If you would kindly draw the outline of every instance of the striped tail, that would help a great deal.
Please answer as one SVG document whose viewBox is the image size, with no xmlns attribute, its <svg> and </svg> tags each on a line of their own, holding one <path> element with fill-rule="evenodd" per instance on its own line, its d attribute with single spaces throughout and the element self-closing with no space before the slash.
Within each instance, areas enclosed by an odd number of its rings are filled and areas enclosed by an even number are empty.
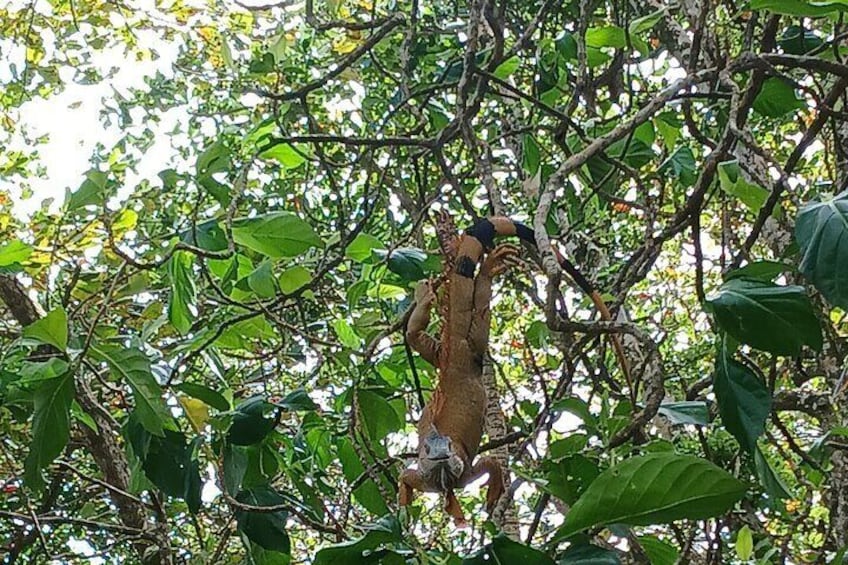
<svg viewBox="0 0 848 565">
<path fill-rule="evenodd" d="M 466 231 L 465 236 L 461 238 L 457 254 L 455 272 L 462 277 L 473 278 L 478 264 L 483 253 L 492 249 L 495 237 L 515 236 L 536 248 L 536 242 L 534 230 L 528 226 L 503 216 L 495 216 L 482 219 Z M 555 247 L 554 252 L 561 267 L 574 281 L 577 286 L 591 299 L 604 321 L 613 321 L 609 309 L 598 291 L 580 271 Z M 609 338 L 614 350 L 619 364 L 628 384 L 632 388 L 629 365 L 618 337 L 610 333 Z"/>
</svg>

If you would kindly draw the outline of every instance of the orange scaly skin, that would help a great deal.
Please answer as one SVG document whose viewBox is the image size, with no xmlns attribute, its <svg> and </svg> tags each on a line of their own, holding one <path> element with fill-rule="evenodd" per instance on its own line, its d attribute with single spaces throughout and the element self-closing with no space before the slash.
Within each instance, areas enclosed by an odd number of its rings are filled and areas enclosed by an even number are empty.
<svg viewBox="0 0 848 565">
<path fill-rule="evenodd" d="M 486 507 L 489 514 L 505 489 L 503 471 L 496 460 L 484 456 L 473 465 L 483 435 L 486 407 L 486 391 L 482 381 L 482 369 L 489 338 L 492 279 L 507 268 L 507 260 L 518 253 L 517 247 L 506 245 L 491 250 L 475 276 L 475 270 L 484 253 L 493 246 L 493 237 L 515 235 L 535 246 L 535 239 L 532 230 L 505 217 L 491 217 L 478 223 L 454 242 L 442 234 L 440 242 L 446 250 L 446 269 L 449 273 L 445 283 L 442 318 L 443 325 L 439 341 L 426 333 L 432 306 L 437 298 L 430 282 L 423 282 L 415 291 L 416 304 L 408 322 L 406 336 L 409 345 L 439 370 L 439 382 L 418 423 L 418 469 L 405 469 L 400 478 L 399 505 L 411 504 L 415 490 L 444 493 L 446 500 L 446 510 L 460 527 L 466 523 L 453 490 L 464 487 L 484 474 L 489 473 Z M 609 320 L 610 314 L 600 295 L 566 258 L 557 253 L 559 262 L 580 288 L 589 295 L 604 319 Z M 629 369 L 619 341 L 612 335 L 611 340 L 623 372 L 629 383 Z M 434 458 L 430 448 L 435 445 L 448 446 L 443 457 Z"/>
<path fill-rule="evenodd" d="M 416 291 L 416 306 L 410 318 L 407 330 L 408 343 L 426 360 L 437 367 L 440 376 L 438 386 L 423 411 L 418 424 L 419 444 L 419 463 L 424 455 L 422 440 L 433 427 L 442 435 L 451 438 L 453 451 L 462 460 L 462 472 L 450 489 L 435 475 L 428 476 L 417 469 L 408 469 L 401 475 L 399 502 L 404 506 L 411 502 L 414 490 L 443 493 L 446 497 L 446 509 L 459 526 L 465 524 L 464 517 L 452 489 L 461 488 L 488 472 L 487 511 L 491 511 L 504 490 L 503 471 L 494 459 L 484 457 L 472 465 L 481 441 L 485 425 L 486 392 L 482 382 L 483 361 L 488 345 L 490 322 L 489 304 L 492 294 L 492 279 L 506 269 L 505 259 L 517 253 L 515 246 L 501 246 L 488 255 L 475 276 L 465 276 L 452 269 L 445 286 L 445 303 L 441 339 L 437 340 L 425 333 L 435 295 L 429 283 L 423 283 Z M 467 234 L 459 237 L 454 264 L 476 265 L 483 255 L 484 247 L 475 237 Z M 497 235 L 512 235 L 515 231 L 507 229 Z"/>
</svg>

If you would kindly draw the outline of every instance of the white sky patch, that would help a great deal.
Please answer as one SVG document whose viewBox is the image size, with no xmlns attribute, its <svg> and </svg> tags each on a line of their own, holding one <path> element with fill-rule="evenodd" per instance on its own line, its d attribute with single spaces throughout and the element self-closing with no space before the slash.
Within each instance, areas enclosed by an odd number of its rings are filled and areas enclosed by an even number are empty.
<svg viewBox="0 0 848 565">
<path fill-rule="evenodd" d="M 20 218 L 25 219 L 41 206 L 42 200 L 53 199 L 50 209 L 56 212 L 64 201 L 66 189 L 76 189 L 91 166 L 89 160 L 98 143 L 110 149 L 123 134 L 116 124 L 104 126 L 100 117 L 105 100 L 114 99 L 116 93 L 129 98 L 132 89 L 146 89 L 145 79 L 159 73 L 172 77 L 178 49 L 178 44 L 165 44 L 151 31 L 137 34 L 141 47 L 156 45 L 157 58 L 127 62 L 127 54 L 119 47 L 91 53 L 90 65 L 104 73 L 113 68 L 119 68 L 115 75 L 100 83 L 85 85 L 72 82 L 76 69 L 62 66 L 58 71 L 65 82 L 64 90 L 46 100 L 38 98 L 22 104 L 16 117 L 19 126 L 7 145 L 10 150 L 28 152 L 35 149 L 45 170 L 44 177 L 27 179 L 26 184 L 33 190 L 33 196 L 25 201 L 22 197 L 22 186 L 18 183 L 8 183 L 13 201 L 13 211 Z M 139 180 L 153 178 L 174 155 L 169 135 L 156 135 L 154 145 L 147 150 L 137 172 L 128 171 L 127 185 L 122 192 L 128 194 Z M 155 128 L 157 134 L 173 131 L 178 123 L 188 117 L 184 110 L 178 109 L 164 113 L 160 123 L 140 121 L 141 116 L 134 116 L 137 126 Z M 15 64 L 19 73 L 22 68 L 22 50 L 13 51 L 6 42 L 2 47 L 9 56 L 6 65 L 0 65 L 0 80 L 9 81 L 13 77 L 11 65 Z M 49 141 L 36 145 L 35 140 L 46 135 Z"/>
</svg>

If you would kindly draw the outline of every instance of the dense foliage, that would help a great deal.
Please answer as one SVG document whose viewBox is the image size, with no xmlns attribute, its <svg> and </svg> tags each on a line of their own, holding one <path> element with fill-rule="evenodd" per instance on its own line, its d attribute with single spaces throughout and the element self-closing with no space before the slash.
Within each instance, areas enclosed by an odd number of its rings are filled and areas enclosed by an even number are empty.
<svg viewBox="0 0 848 565">
<path fill-rule="evenodd" d="M 9 562 L 83 561 L 171 563 L 702 563 L 842 560 L 848 545 L 848 135 L 845 1 L 836 0 L 526 1 L 310 0 L 256 5 L 240 2 L 14 2 L 0 8 L 0 48 L 9 67 L 1 71 L 0 354 L 0 550 Z M 414 423 L 436 380 L 435 370 L 405 348 L 402 331 L 416 282 L 441 272 L 434 214 L 445 209 L 460 228 L 489 214 L 507 214 L 535 227 L 539 246 L 499 281 L 494 302 L 485 451 L 508 462 L 510 489 L 490 518 L 478 489 L 459 495 L 472 526 L 456 530 L 433 495 L 399 511 L 396 482 L 415 447 Z M 94 98 L 100 127 L 78 132 L 86 153 L 58 156 L 48 148 L 69 126 L 56 119 L 45 133 L 32 125 L 43 113 L 79 103 L 74 97 Z M 552 260 L 551 245 L 561 248 L 603 294 L 617 316 L 600 322 L 590 302 Z M 630 374 L 621 369 L 606 338 L 612 332 L 624 343 Z"/>
</svg>

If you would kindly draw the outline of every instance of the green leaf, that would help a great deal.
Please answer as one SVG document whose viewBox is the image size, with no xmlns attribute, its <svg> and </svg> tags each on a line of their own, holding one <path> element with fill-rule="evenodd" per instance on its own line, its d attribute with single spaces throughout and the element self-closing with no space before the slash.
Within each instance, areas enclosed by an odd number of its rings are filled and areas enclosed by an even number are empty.
<svg viewBox="0 0 848 565">
<path fill-rule="evenodd" d="M 400 525 L 394 516 L 385 516 L 372 525 L 368 526 L 364 535 L 354 540 L 328 546 L 318 550 L 312 565 L 361 565 L 372 561 L 367 559 L 368 555 L 374 553 L 379 547 L 403 542 L 403 536 L 401 532 Z"/>
<path fill-rule="evenodd" d="M 265 260 L 247 277 L 247 283 L 250 289 L 260 297 L 265 298 L 270 298 L 274 297 L 276 293 L 275 280 L 273 274 L 271 261 Z"/>
<path fill-rule="evenodd" d="M 230 151 L 222 141 L 215 141 L 205 150 L 198 156 L 196 163 L 196 176 L 199 178 L 206 178 L 210 177 L 214 174 L 229 171 L 231 166 L 230 161 Z"/>
<path fill-rule="evenodd" d="M 106 173 L 93 169 L 86 172 L 86 178 L 77 190 L 66 196 L 67 210 L 72 211 L 85 206 L 94 205 L 102 205 L 106 199 L 106 183 L 107 177 Z"/>
<path fill-rule="evenodd" d="M 407 281 L 417 281 L 426 278 L 425 265 L 427 258 L 427 254 L 422 250 L 415 248 L 398 248 L 388 253 L 387 263 L 388 269 L 392 272 L 398 275 Z M 383 250 L 378 250 L 374 249 L 374 254 L 381 259 L 386 258 L 387 252 Z"/>
<path fill-rule="evenodd" d="M 5 267 L 14 265 L 26 261 L 33 251 L 32 247 L 18 240 L 13 240 L 0 246 L 0 267 Z"/>
<path fill-rule="evenodd" d="M 283 294 L 290 294 L 307 285 L 312 281 L 312 276 L 309 270 L 301 266 L 295 266 L 284 271 L 279 278 L 279 283 L 280 289 Z"/>
<path fill-rule="evenodd" d="M 216 391 L 203 385 L 195 383 L 185 382 L 174 386 L 173 388 L 187 395 L 202 401 L 209 406 L 215 408 L 220 411 L 230 411 L 230 404 L 225 397 Z"/>
<path fill-rule="evenodd" d="M 582 455 L 576 454 L 556 461 L 543 461 L 542 469 L 545 473 L 546 483 L 541 487 L 546 491 L 569 505 L 573 504 L 593 481 L 597 478 L 600 472 L 597 466 L 594 462 Z"/>
<path fill-rule="evenodd" d="M 58 357 L 51 357 L 45 361 L 35 362 L 25 361 L 22 365 L 20 371 L 20 378 L 15 382 L 19 386 L 30 385 L 63 376 L 69 369 L 69 365 L 65 360 Z"/>
<path fill-rule="evenodd" d="M 183 335 L 187 334 L 195 317 L 193 312 L 196 308 L 196 290 L 192 268 L 194 260 L 193 255 L 185 251 L 178 251 L 170 258 L 168 265 L 168 273 L 171 285 L 171 290 L 168 308 L 168 318 L 172 325 Z"/>
<path fill-rule="evenodd" d="M 823 40 L 814 31 L 805 29 L 801 26 L 797 25 L 791 25 L 786 28 L 778 42 L 782 49 L 787 53 L 797 55 L 803 55 L 817 48 L 823 44 Z"/>
<path fill-rule="evenodd" d="M 32 439 L 24 465 L 26 482 L 33 488 L 39 488 L 44 485 L 40 471 L 51 463 L 63 451 L 69 439 L 70 429 L 70 410 L 75 391 L 72 372 L 67 372 L 63 376 L 46 381 L 36 389 L 33 399 L 34 404 L 32 430 Z"/>
<path fill-rule="evenodd" d="M 323 247 L 323 242 L 314 231 L 310 225 L 295 215 L 288 212 L 274 212 L 252 218 L 236 220 L 233 226 L 233 238 L 238 244 L 270 257 L 293 257 L 301 254 L 312 247 Z"/>
<path fill-rule="evenodd" d="M 665 402 L 660 405 L 658 412 L 669 420 L 673 424 L 685 424 L 700 425 L 704 426 L 709 424 L 709 414 L 706 402 L 700 401 L 681 401 L 679 402 Z"/>
<path fill-rule="evenodd" d="M 669 8 L 665 7 L 644 16 L 632 20 L 628 26 L 629 35 L 636 35 L 650 30 L 654 28 L 654 26 L 662 20 Z"/>
<path fill-rule="evenodd" d="M 116 348 L 93 345 L 91 349 L 96 356 L 107 363 L 114 378 L 122 382 L 126 382 L 132 388 L 135 405 L 135 411 L 140 422 L 148 432 L 160 437 L 164 435 L 164 428 L 172 425 L 172 417 L 162 398 L 162 389 L 152 373 L 149 360 L 143 352 L 136 348 Z"/>
<path fill-rule="evenodd" d="M 606 549 L 590 544 L 575 544 L 570 546 L 562 555 L 558 565 L 620 565 L 621 562 L 616 551 Z"/>
<path fill-rule="evenodd" d="M 753 555 L 754 546 L 753 541 L 753 536 L 751 531 L 747 525 L 745 525 L 738 531 L 736 539 L 735 548 L 736 553 L 740 560 L 745 561 L 749 560 Z"/>
<path fill-rule="evenodd" d="M 212 219 L 187 229 L 180 233 L 180 240 L 190 245 L 214 252 L 227 250 L 228 246 L 226 235 L 217 220 Z"/>
<path fill-rule="evenodd" d="M 697 177 L 697 166 L 694 155 L 691 149 L 686 146 L 679 147 L 657 170 L 661 173 L 669 171 L 678 179 L 681 185 L 687 187 L 693 185 Z"/>
<path fill-rule="evenodd" d="M 463 559 L 462 565 L 520 564 L 525 565 L 554 565 L 554 561 L 546 554 L 531 547 L 519 543 L 510 539 L 504 534 L 500 532 L 493 540 L 477 553 Z"/>
<path fill-rule="evenodd" d="M 753 184 L 745 180 L 737 160 L 722 162 L 718 166 L 718 174 L 721 188 L 728 194 L 735 197 L 753 212 L 758 212 L 765 203 L 769 195 L 769 191 L 759 185 Z"/>
<path fill-rule="evenodd" d="M 268 435 L 275 427 L 278 419 L 276 415 L 277 411 L 273 404 L 266 401 L 260 396 L 253 396 L 240 403 L 233 412 L 232 422 L 228 432 L 228 442 L 237 445 L 250 445 L 258 443 Z M 269 413 L 274 413 L 274 417 L 268 418 L 264 416 Z"/>
<path fill-rule="evenodd" d="M 379 441 L 386 437 L 389 433 L 397 431 L 400 429 L 403 423 L 395 410 L 387 400 L 374 392 L 367 390 L 359 390 L 358 395 L 359 407 L 361 415 L 370 436 L 373 441 Z"/>
<path fill-rule="evenodd" d="M 799 211 L 795 228 L 795 236 L 800 246 L 802 255 L 799 270 L 824 296 L 828 301 L 844 310 L 848 310 L 848 266 L 848 190 L 832 198 L 827 198 L 819 202 L 814 201 L 807 204 Z"/>
<path fill-rule="evenodd" d="M 368 478 L 353 491 L 354 498 L 367 510 L 377 516 L 383 515 L 389 512 L 387 505 L 377 485 L 372 479 Z M 366 471 L 350 440 L 346 438 L 340 442 L 338 449 L 338 458 L 342 466 L 344 477 L 349 484 L 359 479 Z"/>
<path fill-rule="evenodd" d="M 754 453 L 754 460 L 755 466 L 760 483 L 770 498 L 774 500 L 780 500 L 793 498 L 792 494 L 781 478 L 774 470 L 764 456 L 758 445 Z"/>
<path fill-rule="evenodd" d="M 192 456 L 200 439 L 190 443 L 182 432 L 166 429 L 161 437 L 148 432 L 136 409 L 131 415 L 126 424 L 125 433 L 132 446 L 134 452 L 141 460 L 145 476 L 158 488 L 167 495 L 185 500 L 191 513 L 196 514 L 201 505 L 201 492 L 202 484 L 199 472 L 199 461 Z"/>
<path fill-rule="evenodd" d="M 520 66 L 521 62 L 518 56 L 514 56 L 502 62 L 494 71 L 493 74 L 501 80 L 505 80 L 515 72 Z"/>
<path fill-rule="evenodd" d="M 23 329 L 22 336 L 28 338 L 50 345 L 63 352 L 67 349 L 68 341 L 68 321 L 66 311 L 60 306 L 48 312 L 44 317 L 37 320 Z"/>
<path fill-rule="evenodd" d="M 313 411 L 319 408 L 309 396 L 305 389 L 300 388 L 291 392 L 278 402 L 274 403 L 277 406 L 285 410 L 292 411 Z"/>
<path fill-rule="evenodd" d="M 350 349 L 358 349 L 361 344 L 361 340 L 354 330 L 346 320 L 340 318 L 335 320 L 331 324 L 337 335 L 342 345 Z"/>
<path fill-rule="evenodd" d="M 290 540 L 286 530 L 287 511 L 279 510 L 272 512 L 256 512 L 237 509 L 235 514 L 239 530 L 250 540 L 265 549 L 280 552 L 286 555 L 290 554 Z M 257 486 L 239 492 L 235 499 L 239 502 L 256 507 L 271 507 L 285 504 L 286 500 L 275 490 L 269 486 Z"/>
<path fill-rule="evenodd" d="M 769 282 L 735 278 L 724 283 L 716 294 L 708 297 L 707 301 L 718 323 L 724 331 L 737 340 L 759 349 L 781 355 L 797 356 L 805 344 L 818 351 L 822 348 L 821 328 L 810 301 L 802 286 L 779 286 Z"/>
<path fill-rule="evenodd" d="M 769 261 L 757 261 L 748 264 L 741 268 L 728 272 L 724 279 L 728 280 L 739 278 L 754 279 L 764 281 L 771 281 L 782 273 L 795 270 L 792 266 L 784 263 Z"/>
<path fill-rule="evenodd" d="M 223 480 L 226 491 L 231 494 L 237 493 L 241 487 L 243 479 L 246 473 L 249 461 L 248 451 L 250 448 L 227 443 L 224 447 L 223 468 Z"/>
<path fill-rule="evenodd" d="M 716 357 L 713 387 L 722 421 L 727 430 L 733 435 L 744 449 L 752 454 L 756 448 L 756 440 L 764 431 L 765 423 L 771 408 L 771 395 L 765 384 L 746 366 L 734 360 L 723 345 Z"/>
<path fill-rule="evenodd" d="M 839 11 L 844 11 L 848 6 L 838 0 L 830 2 L 822 0 L 811 3 L 804 0 L 751 0 L 750 5 L 750 9 L 755 10 L 768 10 L 777 14 L 806 17 L 819 17 Z"/>
<path fill-rule="evenodd" d="M 793 84 L 785 79 L 778 77 L 773 77 L 768 79 L 764 82 L 761 90 L 754 101 L 752 106 L 754 110 L 763 116 L 777 118 L 782 116 L 797 109 L 806 107 L 806 103 L 797 97 L 795 88 Z"/>
<path fill-rule="evenodd" d="M 640 536 L 638 539 L 639 543 L 650 560 L 651 565 L 675 565 L 678 561 L 679 557 L 679 553 L 675 547 L 661 540 L 654 536 Z"/>
<path fill-rule="evenodd" d="M 523 135 L 522 140 L 522 166 L 529 175 L 535 175 L 539 170 L 541 163 L 541 148 L 533 135 L 529 133 Z"/>
<path fill-rule="evenodd" d="M 367 262 L 372 256 L 372 250 L 385 250 L 385 245 L 377 238 L 366 233 L 359 233 L 349 245 L 345 248 L 345 256 L 359 263 Z"/>
<path fill-rule="evenodd" d="M 694 456 L 663 453 L 633 457 L 605 471 L 592 483 L 566 516 L 563 534 L 567 536 L 596 525 L 616 523 L 635 525 L 647 525 L 665 523 L 681 519 L 701 519 L 721 515 L 745 494 L 745 485 L 729 474 L 708 461 Z"/>
<path fill-rule="evenodd" d="M 620 49 L 626 47 L 627 43 L 625 31 L 621 27 L 611 25 L 600 27 L 586 29 L 585 39 L 587 47 L 601 48 L 606 47 Z"/>
<path fill-rule="evenodd" d="M 288 143 L 273 142 L 270 146 L 266 148 L 259 153 L 259 157 L 264 159 L 278 161 L 285 169 L 293 169 L 298 167 L 307 160 L 300 148 L 296 148 Z"/>
</svg>

